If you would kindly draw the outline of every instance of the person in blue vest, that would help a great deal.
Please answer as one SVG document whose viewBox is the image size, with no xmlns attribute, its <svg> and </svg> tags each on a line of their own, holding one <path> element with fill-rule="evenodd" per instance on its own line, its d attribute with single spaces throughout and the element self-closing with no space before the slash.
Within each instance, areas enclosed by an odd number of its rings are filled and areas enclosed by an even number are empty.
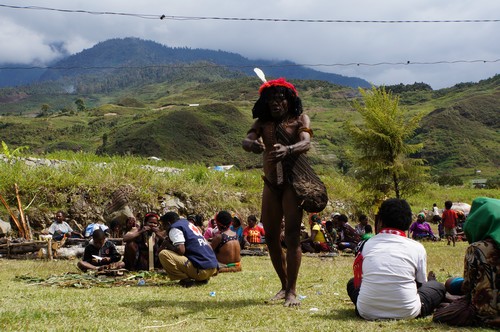
<svg viewBox="0 0 500 332">
<path fill-rule="evenodd" d="M 208 283 L 209 279 L 217 273 L 218 263 L 216 256 L 210 245 L 197 227 L 185 219 L 181 219 L 177 213 L 173 212 L 168 212 L 159 219 L 168 235 L 163 242 L 160 249 L 159 258 L 164 270 L 171 280 L 180 280 L 179 284 L 184 287 L 190 287 L 194 285 Z"/>
</svg>

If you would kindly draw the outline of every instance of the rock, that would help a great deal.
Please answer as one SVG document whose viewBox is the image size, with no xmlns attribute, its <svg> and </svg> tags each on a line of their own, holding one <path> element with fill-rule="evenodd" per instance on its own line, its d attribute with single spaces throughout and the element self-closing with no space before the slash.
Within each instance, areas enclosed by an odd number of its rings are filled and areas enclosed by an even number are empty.
<svg viewBox="0 0 500 332">
<path fill-rule="evenodd" d="M 10 234 L 10 233 L 12 229 L 11 224 L 0 219 L 0 235 L 6 235 Z"/>
</svg>

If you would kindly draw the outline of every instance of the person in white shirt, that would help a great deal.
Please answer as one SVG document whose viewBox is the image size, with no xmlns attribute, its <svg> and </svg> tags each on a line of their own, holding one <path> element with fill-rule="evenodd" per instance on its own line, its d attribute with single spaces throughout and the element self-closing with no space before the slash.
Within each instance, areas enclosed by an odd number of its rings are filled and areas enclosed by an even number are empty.
<svg viewBox="0 0 500 332">
<path fill-rule="evenodd" d="M 443 300 L 446 293 L 444 285 L 436 281 L 434 273 L 430 272 L 427 279 L 426 267 L 427 261 L 425 248 L 419 242 L 406 238 L 406 233 L 412 221 L 412 214 L 410 206 L 405 200 L 397 199 L 388 199 L 381 204 L 376 220 L 376 226 L 377 234 L 362 244 L 354 263 L 354 278 L 347 283 L 347 291 L 356 308 L 356 312 L 363 318 L 368 320 L 387 319 L 406 319 L 429 316 L 434 310 Z"/>
<path fill-rule="evenodd" d="M 441 215 L 438 208 L 436 203 L 433 204 L 432 213 L 432 221 L 435 223 L 439 223 L 441 220 Z"/>
<path fill-rule="evenodd" d="M 66 237 L 70 237 L 83 238 L 82 234 L 73 230 L 67 222 L 65 221 L 66 217 L 65 213 L 62 211 L 58 211 L 55 215 L 54 222 L 50 226 L 48 230 L 49 234 L 52 235 L 52 239 L 59 241 Z"/>
</svg>

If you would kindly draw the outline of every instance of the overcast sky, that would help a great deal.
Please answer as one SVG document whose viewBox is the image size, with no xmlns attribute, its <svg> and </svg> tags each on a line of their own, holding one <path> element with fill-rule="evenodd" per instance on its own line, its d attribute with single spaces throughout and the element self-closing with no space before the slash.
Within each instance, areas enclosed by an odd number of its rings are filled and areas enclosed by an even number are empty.
<svg viewBox="0 0 500 332">
<path fill-rule="evenodd" d="M 22 63 L 43 65 L 61 54 L 49 45 L 60 42 L 69 53 L 74 54 L 110 38 L 138 37 L 174 47 L 204 48 L 238 53 L 250 59 L 287 60 L 306 65 L 326 64 L 331 66 L 313 66 L 318 70 L 359 77 L 377 85 L 422 82 L 429 83 L 435 90 L 462 82 L 474 82 L 491 77 L 500 72 L 500 22 L 459 23 L 318 23 L 217 20 L 174 20 L 167 17 L 269 18 L 295 20 L 305 19 L 312 20 L 380 21 L 397 20 L 411 21 L 436 20 L 500 20 L 500 0 L 494 0 L 286 0 L 184 0 L 180 1 L 152 0 L 131 1 L 117 0 L 36 0 L 0 0 L 0 5 L 34 6 L 73 10 L 156 15 L 167 15 L 166 19 L 147 19 L 131 16 L 93 14 L 24 9 L 13 9 L 0 6 L 0 63 Z M 483 60 L 496 62 L 427 64 L 421 65 L 410 63 L 463 61 Z M 354 63 L 406 63 L 410 65 L 335 65 Z"/>
</svg>

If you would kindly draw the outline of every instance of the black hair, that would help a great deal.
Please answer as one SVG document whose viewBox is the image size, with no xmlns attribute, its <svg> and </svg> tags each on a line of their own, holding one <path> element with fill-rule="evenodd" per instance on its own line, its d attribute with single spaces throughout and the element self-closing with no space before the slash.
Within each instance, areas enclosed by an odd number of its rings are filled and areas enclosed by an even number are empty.
<svg viewBox="0 0 500 332">
<path fill-rule="evenodd" d="M 197 214 L 195 217 L 195 221 L 194 223 L 195 225 L 200 227 L 203 226 L 203 216 L 201 214 Z"/>
<path fill-rule="evenodd" d="M 232 218 L 231 214 L 227 211 L 222 211 L 218 212 L 215 218 L 217 222 L 224 226 L 228 226 L 227 227 L 231 224 L 233 218 Z"/>
<path fill-rule="evenodd" d="M 121 227 L 120 223 L 121 224 L 119 219 L 113 219 L 110 223 L 110 229 L 121 228 Z"/>
<path fill-rule="evenodd" d="M 452 205 L 453 205 L 452 201 L 448 201 L 450 200 L 446 201 L 445 202 L 445 208 L 447 209 L 451 209 Z"/>
<path fill-rule="evenodd" d="M 363 221 L 368 219 L 366 215 L 365 214 L 361 214 L 358 219 L 360 220 L 358 221 Z"/>
<path fill-rule="evenodd" d="M 348 222 L 348 217 L 344 214 L 340 214 L 342 215 L 338 216 L 338 220 L 341 222 Z"/>
<path fill-rule="evenodd" d="M 268 100 L 276 93 L 282 93 L 285 97 L 288 102 L 288 112 L 292 114 L 295 117 L 299 116 L 303 111 L 301 99 L 290 89 L 282 86 L 271 86 L 263 90 L 259 98 L 254 105 L 252 112 L 253 118 L 257 118 L 261 120 L 266 121 L 272 120 L 271 112 L 269 111 Z"/>
<path fill-rule="evenodd" d="M 241 227 L 241 220 L 236 216 L 234 216 L 233 219 L 233 225 L 240 225 Z"/>
<path fill-rule="evenodd" d="M 96 241 L 104 239 L 106 236 L 105 232 L 101 229 L 99 228 L 93 231 L 95 232 L 92 233 L 92 237 L 94 241 Z"/>
<path fill-rule="evenodd" d="M 247 220 L 249 220 L 253 221 L 257 223 L 257 217 L 254 215 L 249 215 L 247 218 Z"/>
<path fill-rule="evenodd" d="M 180 219 L 179 215 L 175 212 L 171 211 L 166 213 L 159 219 L 163 222 L 166 222 L 171 224 Z"/>
<path fill-rule="evenodd" d="M 364 228 L 365 232 L 366 233 L 373 233 L 373 230 L 371 225 L 367 224 L 367 226 L 366 224 Z"/>
<path fill-rule="evenodd" d="M 407 231 L 412 223 L 412 213 L 411 208 L 407 201 L 403 199 L 392 198 L 384 201 L 380 207 L 378 214 L 379 221 L 381 220 L 383 227 L 395 228 L 403 231 Z"/>
</svg>

